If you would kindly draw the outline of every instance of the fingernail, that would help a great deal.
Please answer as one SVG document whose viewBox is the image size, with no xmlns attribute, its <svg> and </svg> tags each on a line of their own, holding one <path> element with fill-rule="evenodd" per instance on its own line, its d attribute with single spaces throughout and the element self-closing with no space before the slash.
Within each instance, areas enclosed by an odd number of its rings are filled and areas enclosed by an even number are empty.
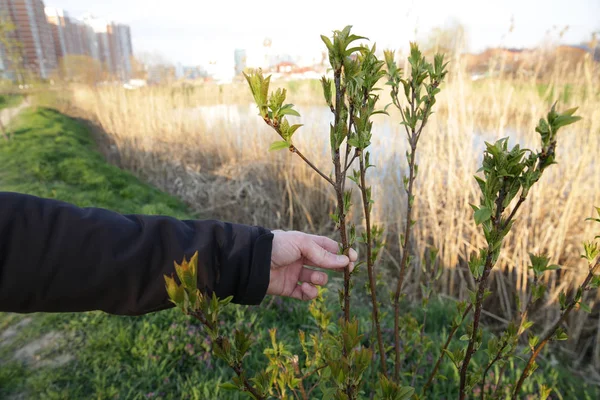
<svg viewBox="0 0 600 400">
<path fill-rule="evenodd" d="M 317 283 L 322 284 L 325 282 L 326 278 L 326 274 L 322 273 L 319 273 L 317 279 Z"/>
<path fill-rule="evenodd" d="M 336 260 L 337 262 L 342 263 L 348 263 L 349 261 L 348 257 L 344 255 L 337 255 Z"/>
</svg>

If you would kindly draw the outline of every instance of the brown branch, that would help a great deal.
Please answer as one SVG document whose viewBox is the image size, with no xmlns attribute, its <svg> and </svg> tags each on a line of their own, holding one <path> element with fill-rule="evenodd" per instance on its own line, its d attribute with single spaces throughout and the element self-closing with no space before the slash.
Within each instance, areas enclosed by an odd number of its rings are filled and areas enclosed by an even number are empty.
<svg viewBox="0 0 600 400">
<path fill-rule="evenodd" d="M 322 172 L 309 160 L 293 145 L 290 146 L 290 151 L 296 154 L 308 165 L 324 179 L 330 184 L 335 187 L 335 184 L 333 180 L 327 176 Z"/>
<path fill-rule="evenodd" d="M 472 308 L 472 304 L 469 304 L 463 313 L 460 323 L 453 327 L 443 347 L 440 355 L 427 381 L 422 390 L 422 398 L 426 391 L 432 383 L 444 357 L 445 353 L 449 346 L 453 337 L 460 326 L 465 319 Z"/>
<path fill-rule="evenodd" d="M 511 222 L 515 215 L 518 210 L 525 200 L 525 198 L 524 197 L 520 197 L 517 203 L 513 209 L 511 213 L 505 222 L 502 228 L 503 229 Z"/>
<path fill-rule="evenodd" d="M 479 327 L 484 295 L 487 288 L 488 280 L 491 271 L 494 266 L 493 255 L 494 249 L 488 244 L 487 254 L 483 273 L 479 281 L 479 285 L 476 295 L 476 301 L 471 334 L 463 362 L 460 371 L 460 376 L 459 399 L 464 400 L 466 396 L 466 388 L 468 368 L 472 357 L 475 352 L 475 344 Z M 496 214 L 493 220 L 494 225 L 493 229 L 497 232 L 501 230 L 501 216 L 504 210 L 503 202 L 506 195 L 506 190 L 503 186 L 499 192 L 496 202 Z"/>
<path fill-rule="evenodd" d="M 359 152 L 357 151 L 356 151 L 352 158 L 347 162 L 343 172 L 345 176 L 348 170 L 351 166 L 353 161 L 357 159 L 359 156 L 358 157 Z"/>
<path fill-rule="evenodd" d="M 243 369 L 240 365 L 231 365 L 231 366 L 242 381 L 246 390 L 250 393 L 258 400 L 263 400 L 266 398 L 262 396 L 261 396 L 246 378 Z"/>
<path fill-rule="evenodd" d="M 484 371 L 482 376 L 481 393 L 481 399 L 484 400 L 485 396 L 485 390 L 486 392 L 485 385 L 486 377 L 489 371 L 495 363 L 499 361 L 502 357 L 502 353 L 507 346 L 508 344 L 508 339 L 505 339 L 500 349 L 494 358 L 486 367 Z"/>
<path fill-rule="evenodd" d="M 536 358 L 558 329 L 566 320 L 568 316 L 580 300 L 576 293 L 558 320 L 552 325 L 552 327 L 542 340 L 533 351 L 515 387 L 512 397 L 513 400 L 517 399 L 524 381 L 529 375 L 534 362 Z M 590 270 L 588 274 L 578 291 L 584 292 L 600 266 L 600 258 Z M 581 302 L 583 299 L 583 294 L 581 297 Z"/>
<path fill-rule="evenodd" d="M 372 240 L 371 223 L 370 217 L 371 211 L 370 203 L 367 195 L 366 178 L 365 180 L 366 171 L 364 163 L 364 156 L 360 153 L 359 161 L 360 163 L 360 168 L 361 184 L 360 188 L 362 196 L 365 219 L 367 241 L 366 245 L 367 249 L 367 266 L 373 314 L 373 319 L 375 327 L 381 363 L 381 372 L 387 379 L 388 375 L 386 365 L 386 356 L 379 318 L 379 309 L 376 290 L 376 280 L 374 262 L 372 258 L 372 248 L 373 244 Z"/>
<path fill-rule="evenodd" d="M 298 363 L 297 358 L 295 358 L 297 359 L 292 361 L 292 367 L 293 365 L 295 375 L 299 378 L 299 388 L 303 400 L 308 400 L 308 397 L 306 391 L 304 387 L 304 377 L 300 377 L 301 373 Z"/>
<path fill-rule="evenodd" d="M 266 397 L 261 396 L 248 380 L 245 376 L 243 367 L 241 363 L 234 364 L 228 364 L 234 371 L 241 380 L 244 386 L 245 390 L 252 394 L 256 400 L 264 400 Z M 214 325 L 208 321 L 205 317 L 202 312 L 198 311 L 194 311 L 189 314 L 198 320 L 204 325 L 210 329 L 210 330 L 214 331 Z M 220 335 L 214 342 L 218 346 L 224 351 L 221 346 L 222 340 L 223 339 Z"/>
<path fill-rule="evenodd" d="M 394 374 L 395 379 L 398 380 L 400 375 L 400 339 L 399 335 L 400 297 L 401 292 L 405 277 L 408 258 L 408 247 L 410 238 L 412 219 L 412 213 L 413 209 L 412 205 L 413 201 L 412 199 L 413 185 L 415 179 L 414 172 L 416 146 L 411 142 L 411 150 L 409 166 L 409 181 L 407 191 L 407 202 L 406 225 L 404 235 L 404 242 L 402 245 L 402 256 L 400 264 L 400 274 L 398 279 L 396 291 L 394 297 L 394 331 L 395 353 L 396 356 Z"/>
<path fill-rule="evenodd" d="M 335 171 L 335 181 L 333 185 L 336 191 L 339 222 L 339 228 L 342 245 L 343 254 L 349 256 L 349 245 L 347 236 L 346 221 L 346 217 L 344 207 L 344 187 L 345 175 L 342 170 L 340 152 L 339 146 L 334 149 L 333 160 Z M 342 71 L 341 67 L 334 71 L 334 83 L 336 92 L 335 113 L 334 123 L 336 128 L 343 124 L 345 125 L 345 121 L 341 121 L 341 111 L 345 104 L 344 102 L 345 90 L 342 86 L 341 79 Z M 349 323 L 350 317 L 350 263 L 344 269 L 344 279 L 343 306 L 344 320 Z M 355 398 L 353 387 L 350 385 L 345 387 L 344 392 L 350 400 Z M 343 356 L 348 357 L 347 350 L 343 346 Z"/>
</svg>

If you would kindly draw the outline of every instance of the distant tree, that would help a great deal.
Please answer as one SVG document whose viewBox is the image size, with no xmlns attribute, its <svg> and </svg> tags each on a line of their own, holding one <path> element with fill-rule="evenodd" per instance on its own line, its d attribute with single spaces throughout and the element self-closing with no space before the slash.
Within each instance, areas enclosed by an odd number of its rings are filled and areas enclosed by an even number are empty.
<svg viewBox="0 0 600 400">
<path fill-rule="evenodd" d="M 146 68 L 142 62 L 137 58 L 132 56 L 130 61 L 132 69 L 131 72 L 131 78 L 134 79 L 140 79 L 147 80 L 148 76 L 148 73 Z"/>
<path fill-rule="evenodd" d="M 93 85 L 108 78 L 106 70 L 99 61 L 89 56 L 72 54 L 61 57 L 59 64 L 59 78 L 64 81 Z"/>
<path fill-rule="evenodd" d="M 169 83 L 175 81 L 175 68 L 172 62 L 171 62 L 161 53 L 155 51 L 153 52 L 140 52 L 136 54 L 136 60 L 143 68 L 145 79 L 154 83 Z"/>
<path fill-rule="evenodd" d="M 11 72 L 13 76 L 12 77 L 18 84 L 26 82 L 26 72 L 23 63 L 23 47 L 16 34 L 16 27 L 8 15 L 4 14 L 0 14 L 0 52 L 3 52 L 4 68 L 3 75 L 8 75 L 7 72 Z"/>
</svg>

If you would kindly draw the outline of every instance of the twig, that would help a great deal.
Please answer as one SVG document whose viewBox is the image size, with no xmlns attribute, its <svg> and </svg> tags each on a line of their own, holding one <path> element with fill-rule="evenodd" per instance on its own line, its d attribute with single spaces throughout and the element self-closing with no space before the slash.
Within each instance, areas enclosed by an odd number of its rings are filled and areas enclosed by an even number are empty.
<svg viewBox="0 0 600 400">
<path fill-rule="evenodd" d="M 560 317 L 552 326 L 552 327 L 542 340 L 533 351 L 514 389 L 512 397 L 513 400 L 517 399 L 525 379 L 529 376 L 533 363 L 546 344 L 550 341 L 557 330 L 566 320 L 570 313 L 580 300 L 576 294 L 572 299 Z M 584 292 L 600 266 L 600 258 L 590 270 L 588 274 L 578 291 Z"/>
<path fill-rule="evenodd" d="M 485 385 L 486 377 L 489 371 L 495 363 L 501 359 L 502 357 L 502 353 L 507 346 L 508 344 L 508 339 L 506 338 L 503 343 L 500 349 L 494 358 L 486 367 L 484 371 L 482 376 L 481 393 L 481 399 L 483 400 L 485 397 L 485 391 L 486 393 Z"/>
<path fill-rule="evenodd" d="M 367 249 L 367 266 L 373 313 L 373 319 L 375 327 L 378 345 L 379 350 L 382 374 L 387 378 L 386 357 L 379 318 L 379 310 L 376 289 L 377 289 L 374 262 L 372 255 L 372 237 L 370 215 L 371 213 L 369 200 L 367 196 L 366 179 L 365 180 L 366 171 L 364 161 L 364 157 L 361 151 L 359 159 L 360 165 L 361 190 L 365 219 L 367 241 L 366 245 Z"/>
<path fill-rule="evenodd" d="M 472 304 L 469 304 L 463 313 L 460 323 L 453 327 L 443 347 L 440 355 L 427 381 L 422 390 L 423 395 L 432 383 L 444 357 L 453 337 L 460 326 L 465 319 L 472 308 Z"/>
<path fill-rule="evenodd" d="M 335 187 L 335 184 L 333 180 L 327 176 L 322 172 L 309 160 L 293 145 L 290 146 L 290 151 L 296 154 L 308 165 L 324 179 L 333 186 Z"/>
<path fill-rule="evenodd" d="M 396 356 L 394 374 L 395 379 L 398 380 L 400 375 L 400 335 L 399 337 L 400 296 L 406 272 L 408 257 L 408 246 L 410 238 L 412 219 L 412 205 L 413 201 L 412 197 L 414 178 L 415 180 L 414 171 L 416 146 L 411 143 L 411 150 L 409 166 L 409 181 L 407 191 L 408 200 L 407 202 L 406 225 L 404 235 L 404 241 L 402 247 L 402 256 L 400 264 L 400 274 L 398 279 L 396 291 L 394 297 L 394 326 L 395 354 Z"/>
<path fill-rule="evenodd" d="M 228 364 L 234 371 L 240 379 L 241 379 L 246 391 L 252 394 L 256 400 L 264 400 L 266 397 L 261 396 L 247 379 L 244 373 L 243 367 L 240 363 L 236 364 Z M 201 312 L 191 312 L 190 315 L 194 317 L 211 330 L 214 330 L 214 325 L 207 320 Z M 221 347 L 223 338 L 224 337 L 220 336 L 214 341 L 217 346 Z"/>
</svg>

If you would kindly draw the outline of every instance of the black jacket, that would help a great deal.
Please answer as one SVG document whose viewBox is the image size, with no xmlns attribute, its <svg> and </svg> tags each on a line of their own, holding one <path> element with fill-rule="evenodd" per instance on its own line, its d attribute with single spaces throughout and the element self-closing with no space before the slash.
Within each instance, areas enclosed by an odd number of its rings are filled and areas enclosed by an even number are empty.
<svg viewBox="0 0 600 400">
<path fill-rule="evenodd" d="M 25 313 L 32 312 L 62 312 L 100 310 L 113 314 L 138 315 L 164 309 L 172 306 L 166 293 L 163 275 L 171 275 L 174 271 L 174 261 L 181 262 L 184 256 L 189 259 L 195 252 L 199 251 L 198 287 L 209 293 L 215 292 L 219 297 L 234 296 L 234 302 L 241 304 L 259 304 L 265 294 L 269 283 L 271 250 L 273 234 L 264 228 L 226 223 L 217 221 L 180 220 L 162 216 L 124 215 L 98 208 L 78 208 L 67 203 L 20 194 L 0 192 L 0 311 Z"/>
</svg>

